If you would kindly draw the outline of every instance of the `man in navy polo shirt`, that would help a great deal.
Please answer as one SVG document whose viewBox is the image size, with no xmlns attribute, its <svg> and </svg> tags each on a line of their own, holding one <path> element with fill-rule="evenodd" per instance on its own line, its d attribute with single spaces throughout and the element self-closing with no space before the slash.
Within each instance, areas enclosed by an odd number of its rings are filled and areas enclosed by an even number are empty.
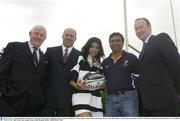
<svg viewBox="0 0 180 121">
<path fill-rule="evenodd" d="M 128 53 L 123 50 L 122 50 L 124 43 L 124 38 L 122 34 L 117 32 L 113 32 L 109 37 L 109 42 L 112 53 L 103 61 L 102 66 L 103 64 L 103 69 L 107 82 L 107 95 L 108 93 L 106 100 L 106 116 L 111 116 L 109 117 L 116 116 L 138 116 L 138 99 L 136 89 L 135 89 L 138 84 L 137 80 L 139 75 L 138 76 L 137 70 L 138 64 L 138 60 L 136 56 L 130 53 Z"/>
</svg>

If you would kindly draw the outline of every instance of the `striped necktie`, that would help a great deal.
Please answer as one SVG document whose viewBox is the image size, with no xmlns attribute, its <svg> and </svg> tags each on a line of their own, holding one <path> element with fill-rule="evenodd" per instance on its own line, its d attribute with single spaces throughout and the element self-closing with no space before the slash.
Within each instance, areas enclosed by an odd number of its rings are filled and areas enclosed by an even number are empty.
<svg viewBox="0 0 180 121">
<path fill-rule="evenodd" d="M 33 62 L 36 68 L 38 65 L 38 59 L 36 51 L 39 49 L 35 47 L 33 47 L 34 51 L 33 49 Z"/>
<path fill-rule="evenodd" d="M 68 54 L 68 49 L 66 47 L 65 52 L 63 58 L 63 62 L 66 63 L 67 62 Z"/>
</svg>

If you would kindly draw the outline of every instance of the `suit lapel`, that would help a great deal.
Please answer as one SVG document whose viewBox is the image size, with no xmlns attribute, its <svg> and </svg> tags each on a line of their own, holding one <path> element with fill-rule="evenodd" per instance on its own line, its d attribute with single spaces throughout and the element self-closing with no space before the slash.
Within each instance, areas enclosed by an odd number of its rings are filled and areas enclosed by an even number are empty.
<svg viewBox="0 0 180 121">
<path fill-rule="evenodd" d="M 67 63 L 71 62 L 71 61 L 73 58 L 75 50 L 73 47 L 67 59 Z"/>
<path fill-rule="evenodd" d="M 39 52 L 39 63 L 41 63 L 43 61 L 44 55 L 42 51 L 40 49 Z"/>
<path fill-rule="evenodd" d="M 141 61 L 141 68 L 143 71 L 146 67 L 147 63 L 149 61 L 148 57 L 149 59 L 148 54 L 150 54 L 152 50 L 151 48 L 152 42 L 153 40 L 154 42 L 154 37 L 156 36 L 152 35 L 149 39 L 149 40 L 144 51 L 144 54 L 141 59 L 139 58 Z"/>
<path fill-rule="evenodd" d="M 63 53 L 62 46 L 60 46 L 57 51 L 58 58 L 60 58 L 60 62 L 63 63 L 64 63 L 63 57 Z M 68 56 L 66 64 L 70 62 L 71 62 L 71 61 L 73 58 L 75 50 L 73 47 L 72 49 Z"/>
<path fill-rule="evenodd" d="M 56 55 L 57 55 L 60 62 L 63 63 L 63 55 L 62 46 L 60 46 L 57 48 Z"/>
<path fill-rule="evenodd" d="M 144 49 L 144 50 L 142 48 L 141 54 L 140 52 L 139 59 L 141 60 L 141 62 L 147 53 L 148 49 L 151 44 L 152 39 L 153 41 L 154 36 L 152 35 L 149 39 L 147 44 L 146 42 L 146 45 Z M 143 53 L 142 51 L 143 51 L 144 51 Z"/>
<path fill-rule="evenodd" d="M 25 53 L 26 53 L 29 58 L 31 63 L 33 64 L 33 57 L 30 49 L 28 45 L 28 42 L 26 42 L 25 44 L 24 42 L 23 49 Z"/>
<path fill-rule="evenodd" d="M 28 42 L 25 42 L 23 45 L 23 49 L 27 56 L 28 56 L 29 60 L 29 64 L 27 64 L 27 67 L 33 71 L 35 70 L 33 69 L 37 69 L 37 66 L 36 68 L 33 62 L 33 56 L 28 44 Z M 42 61 L 41 57 L 42 59 L 43 57 L 42 53 L 43 54 L 42 52 L 38 53 L 40 54 L 40 63 Z"/>
<path fill-rule="evenodd" d="M 140 54 L 139 57 L 140 60 L 142 60 L 144 56 L 146 45 L 147 47 L 146 43 L 144 43 Z"/>
</svg>

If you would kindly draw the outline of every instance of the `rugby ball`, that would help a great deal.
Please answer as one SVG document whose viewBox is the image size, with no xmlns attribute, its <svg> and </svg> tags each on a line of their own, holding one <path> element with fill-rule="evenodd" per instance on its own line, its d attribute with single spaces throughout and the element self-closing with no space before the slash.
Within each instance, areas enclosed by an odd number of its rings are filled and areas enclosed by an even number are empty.
<svg viewBox="0 0 180 121">
<path fill-rule="evenodd" d="M 97 90 L 101 89 L 105 82 L 105 77 L 101 74 L 97 72 L 88 72 L 90 73 L 85 74 L 83 78 L 83 80 L 87 82 L 87 86 L 88 90 Z"/>
</svg>

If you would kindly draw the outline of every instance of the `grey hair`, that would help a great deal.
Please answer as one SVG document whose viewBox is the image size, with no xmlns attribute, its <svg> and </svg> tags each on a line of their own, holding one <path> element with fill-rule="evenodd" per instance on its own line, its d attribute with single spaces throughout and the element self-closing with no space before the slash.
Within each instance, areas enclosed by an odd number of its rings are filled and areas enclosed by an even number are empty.
<svg viewBox="0 0 180 121">
<path fill-rule="evenodd" d="M 31 32 L 32 32 L 36 29 L 41 29 L 45 31 L 45 34 L 47 34 L 46 28 L 42 25 L 36 25 L 32 27 Z"/>
</svg>

